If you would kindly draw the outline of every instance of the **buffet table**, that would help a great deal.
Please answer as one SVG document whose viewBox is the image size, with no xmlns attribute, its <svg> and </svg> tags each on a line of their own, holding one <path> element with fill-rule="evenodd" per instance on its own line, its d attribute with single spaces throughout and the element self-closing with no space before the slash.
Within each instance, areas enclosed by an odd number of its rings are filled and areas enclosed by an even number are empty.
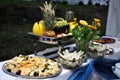
<svg viewBox="0 0 120 80">
<path fill-rule="evenodd" d="M 114 54 L 108 55 L 107 55 L 103 58 L 114 59 L 120 59 L 120 42 L 117 38 L 113 38 L 116 40 L 115 43 L 113 43 L 105 44 L 111 46 L 114 50 Z M 2 67 L 4 64 L 5 63 L 9 60 L 7 60 L 5 61 L 0 62 L 0 80 L 34 80 L 32 79 L 28 79 L 17 77 L 15 77 L 11 75 L 7 74 L 2 70 Z M 69 76 L 75 71 L 73 70 L 66 69 L 62 67 L 62 71 L 58 76 L 50 78 L 44 79 L 39 79 L 42 80 L 66 80 L 70 77 Z M 95 79 L 94 78 L 96 78 L 96 75 L 95 74 L 93 75 L 93 80 L 97 80 Z M 86 61 L 88 62 L 81 64 L 84 65 L 86 64 L 90 61 Z M 75 46 L 75 44 L 71 44 L 73 45 L 67 45 L 70 46 Z M 32 56 L 36 56 L 33 54 L 29 55 Z M 40 80 L 38 79 L 33 79 L 36 80 Z M 102 36 L 105 37 L 107 36 Z"/>
</svg>

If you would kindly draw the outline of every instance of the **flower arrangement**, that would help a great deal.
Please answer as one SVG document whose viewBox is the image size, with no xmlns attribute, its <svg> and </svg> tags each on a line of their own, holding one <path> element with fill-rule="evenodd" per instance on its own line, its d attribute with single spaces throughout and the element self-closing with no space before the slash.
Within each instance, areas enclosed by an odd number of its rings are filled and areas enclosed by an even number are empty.
<svg viewBox="0 0 120 80">
<path fill-rule="evenodd" d="M 100 20 L 95 18 L 94 19 L 92 22 L 92 24 L 88 24 L 88 22 L 84 20 L 80 20 L 79 23 L 80 24 L 76 26 L 72 31 L 73 37 L 74 37 L 76 41 L 76 45 L 77 51 L 83 50 L 84 51 L 88 50 L 87 49 L 87 47 L 90 41 L 94 39 L 99 39 L 100 38 L 99 34 L 100 36 L 100 31 L 98 29 L 101 25 Z"/>
</svg>

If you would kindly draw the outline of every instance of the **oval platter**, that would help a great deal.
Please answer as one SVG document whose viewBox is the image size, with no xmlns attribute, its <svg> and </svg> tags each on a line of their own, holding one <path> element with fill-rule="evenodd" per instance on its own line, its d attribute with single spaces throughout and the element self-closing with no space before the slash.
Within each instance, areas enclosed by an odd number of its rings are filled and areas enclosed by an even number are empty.
<svg viewBox="0 0 120 80">
<path fill-rule="evenodd" d="M 52 74 L 45 76 L 41 77 L 43 76 L 27 76 L 19 75 L 10 71 L 6 69 L 5 68 L 5 67 L 8 62 L 6 62 L 2 67 L 3 71 L 8 74 L 13 76 L 18 77 L 30 79 L 43 79 L 55 77 L 57 76 L 62 72 L 62 68 L 59 64 L 58 62 L 59 72 L 55 73 L 57 74 Z"/>
</svg>

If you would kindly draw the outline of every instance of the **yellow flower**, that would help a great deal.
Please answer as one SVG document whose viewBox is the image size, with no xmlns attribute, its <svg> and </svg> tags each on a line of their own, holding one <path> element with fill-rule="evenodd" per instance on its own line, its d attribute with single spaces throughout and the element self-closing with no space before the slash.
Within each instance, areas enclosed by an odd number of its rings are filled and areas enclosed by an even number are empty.
<svg viewBox="0 0 120 80">
<path fill-rule="evenodd" d="M 74 21 L 78 20 L 76 19 L 78 18 L 74 18 Z"/>
<path fill-rule="evenodd" d="M 94 19 L 95 23 L 99 26 L 97 27 L 101 26 L 100 20 L 95 18 Z"/>
<path fill-rule="evenodd" d="M 100 20 L 96 18 L 94 18 L 94 20 L 96 23 L 100 23 Z"/>
<path fill-rule="evenodd" d="M 98 30 L 97 29 L 95 26 L 90 25 L 88 25 L 88 27 L 94 30 Z"/>
<path fill-rule="evenodd" d="M 79 23 L 85 26 L 89 25 L 88 24 L 86 21 L 82 20 L 80 20 Z"/>
<path fill-rule="evenodd" d="M 101 26 L 101 23 L 99 22 L 96 24 L 99 26 Z"/>
</svg>

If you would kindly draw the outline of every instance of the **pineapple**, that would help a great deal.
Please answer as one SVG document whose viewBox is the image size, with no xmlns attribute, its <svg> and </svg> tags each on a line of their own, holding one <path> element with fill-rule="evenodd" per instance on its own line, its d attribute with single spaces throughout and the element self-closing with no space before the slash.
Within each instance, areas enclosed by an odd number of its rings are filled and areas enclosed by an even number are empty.
<svg viewBox="0 0 120 80">
<path fill-rule="evenodd" d="M 41 11 L 42 10 L 45 22 L 46 30 L 53 30 L 54 26 L 55 12 L 54 8 L 56 7 L 53 7 L 51 1 L 50 3 L 46 2 L 45 2 L 43 7 L 40 7 Z"/>
<path fill-rule="evenodd" d="M 67 11 L 65 15 L 65 19 L 69 22 L 73 21 L 74 16 L 74 12 L 72 11 Z"/>
<path fill-rule="evenodd" d="M 53 7 L 51 2 L 49 3 L 45 2 L 43 7 L 40 7 L 41 11 L 42 10 L 44 18 L 45 24 L 45 28 L 46 30 L 43 35 L 45 36 L 54 37 L 56 36 L 56 34 L 53 29 L 54 29 L 54 22 L 55 16 L 55 12 L 54 8 L 56 7 Z"/>
</svg>

